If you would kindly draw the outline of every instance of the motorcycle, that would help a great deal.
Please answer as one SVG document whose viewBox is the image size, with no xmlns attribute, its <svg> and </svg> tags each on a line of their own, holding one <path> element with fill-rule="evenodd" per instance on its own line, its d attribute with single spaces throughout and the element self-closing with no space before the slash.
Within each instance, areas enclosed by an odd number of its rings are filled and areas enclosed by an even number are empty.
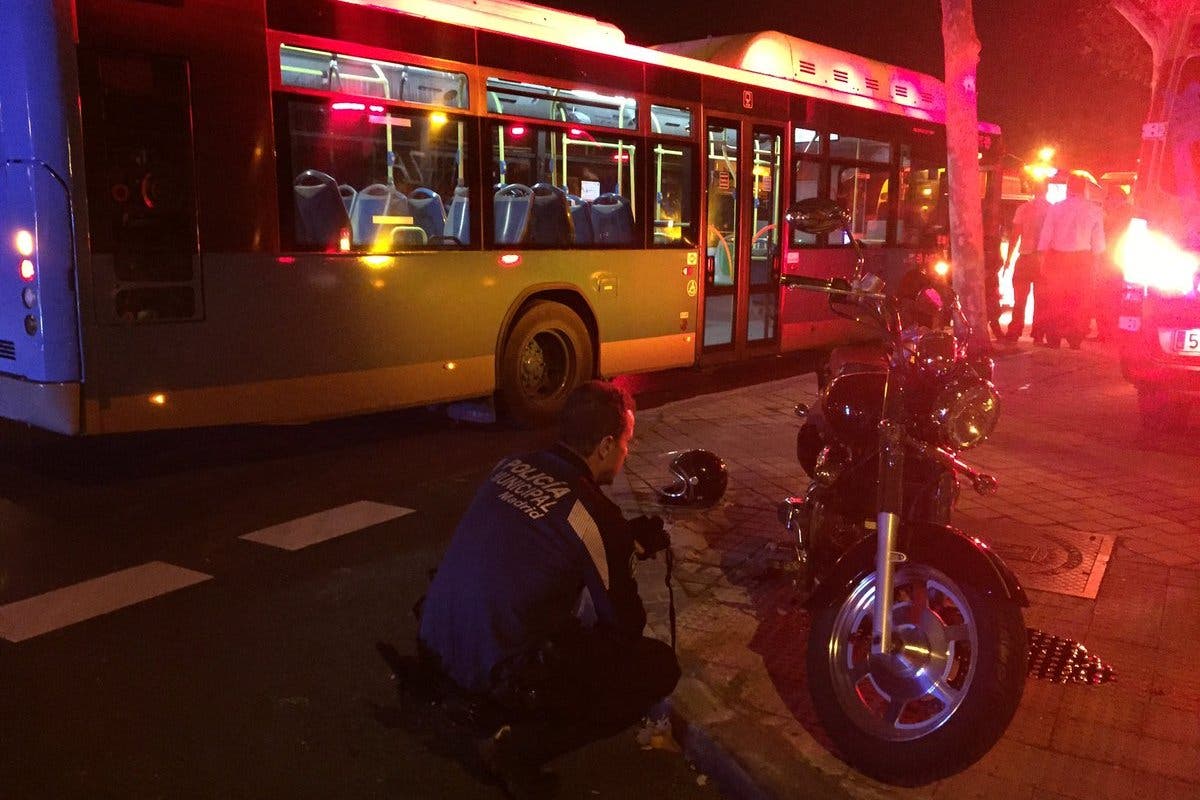
<svg viewBox="0 0 1200 800">
<path fill-rule="evenodd" d="M 804 422 L 797 436 L 797 457 L 812 480 L 804 496 L 785 499 L 778 513 L 794 541 L 811 619 L 806 668 L 812 702 L 826 732 L 845 759 L 862 772 L 886 782 L 914 786 L 955 774 L 983 756 L 1004 733 L 1021 699 L 1028 668 L 1028 640 L 1022 612 L 1029 600 L 1014 574 L 985 543 L 949 524 L 962 476 L 982 495 L 996 492 L 997 479 L 970 467 L 958 454 L 983 442 L 993 430 L 1000 408 L 989 359 L 973 357 L 949 330 L 905 324 L 917 318 L 955 317 L 959 327 L 967 323 L 949 286 L 919 290 L 915 298 L 891 296 L 877 276 L 863 272 L 863 251 L 851 233 L 848 213 L 831 200 L 815 198 L 793 204 L 786 217 L 792 228 L 814 235 L 844 232 L 855 249 L 857 264 L 852 280 L 782 275 L 783 286 L 828 293 L 834 311 L 876 328 L 882 337 L 877 346 L 833 351 L 828 381 L 814 410 L 799 404 L 795 412 Z"/>
</svg>

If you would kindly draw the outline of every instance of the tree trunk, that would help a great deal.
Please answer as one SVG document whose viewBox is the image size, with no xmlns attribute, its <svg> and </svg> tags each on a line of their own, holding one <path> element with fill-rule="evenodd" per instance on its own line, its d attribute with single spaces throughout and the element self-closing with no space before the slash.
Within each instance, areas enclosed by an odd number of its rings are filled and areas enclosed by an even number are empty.
<svg viewBox="0 0 1200 800">
<path fill-rule="evenodd" d="M 1153 70 L 1151 88 L 1152 93 L 1156 90 L 1165 61 L 1169 58 L 1167 37 L 1175 21 L 1190 12 L 1196 4 L 1194 0 L 1111 0 L 1112 7 L 1126 19 L 1142 36 L 1152 50 Z"/>
<path fill-rule="evenodd" d="M 941 0 L 943 37 L 945 57 L 946 115 L 951 251 L 954 265 L 953 284 L 971 328 L 971 346 L 984 351 L 991 349 L 985 295 L 982 210 L 980 199 L 980 182 L 976 77 L 980 47 L 973 20 L 972 0 Z"/>
</svg>

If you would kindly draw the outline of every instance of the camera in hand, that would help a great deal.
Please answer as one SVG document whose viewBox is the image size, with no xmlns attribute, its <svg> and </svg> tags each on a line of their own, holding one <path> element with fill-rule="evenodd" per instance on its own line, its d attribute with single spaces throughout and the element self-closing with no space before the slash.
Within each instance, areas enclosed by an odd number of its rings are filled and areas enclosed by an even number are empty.
<svg viewBox="0 0 1200 800">
<path fill-rule="evenodd" d="M 642 552 L 638 558 L 649 558 L 666 549 L 670 546 L 670 538 L 664 527 L 663 519 L 658 515 L 652 516 L 640 516 L 629 520 L 628 524 L 633 539 L 641 548 Z"/>
</svg>

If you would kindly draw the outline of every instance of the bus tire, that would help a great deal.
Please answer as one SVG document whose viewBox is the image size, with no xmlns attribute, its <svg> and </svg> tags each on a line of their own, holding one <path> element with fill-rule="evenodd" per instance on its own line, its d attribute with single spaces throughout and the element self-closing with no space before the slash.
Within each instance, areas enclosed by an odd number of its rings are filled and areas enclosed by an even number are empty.
<svg viewBox="0 0 1200 800">
<path fill-rule="evenodd" d="M 568 394 L 576 387 L 594 375 L 594 350 L 587 328 L 577 314 L 566 306 L 556 302 L 540 300 L 530 305 L 513 325 L 503 347 L 498 373 L 498 398 L 505 416 L 520 427 L 535 428 L 550 424 L 556 420 Z"/>
</svg>

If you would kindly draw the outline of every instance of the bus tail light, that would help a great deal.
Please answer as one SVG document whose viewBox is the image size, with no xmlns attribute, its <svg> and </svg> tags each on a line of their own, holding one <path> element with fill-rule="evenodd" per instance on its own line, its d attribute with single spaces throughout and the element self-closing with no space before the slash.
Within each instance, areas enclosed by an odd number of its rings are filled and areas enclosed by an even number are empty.
<svg viewBox="0 0 1200 800">
<path fill-rule="evenodd" d="M 1145 220 L 1134 218 L 1116 247 L 1115 260 L 1121 268 L 1128 283 L 1149 287 L 1165 294 L 1186 294 L 1195 290 L 1200 259 L 1194 254 L 1178 246 L 1171 238 L 1156 231 L 1149 230 Z"/>
<path fill-rule="evenodd" d="M 14 244 L 19 255 L 27 258 L 33 255 L 35 244 L 33 234 L 29 231 L 25 229 L 18 230 L 14 238 Z"/>
<path fill-rule="evenodd" d="M 13 240 L 14 247 L 20 259 L 19 264 L 19 273 L 22 280 L 26 282 L 32 282 L 36 277 L 36 269 L 33 259 L 36 248 L 35 238 L 29 229 L 18 229 L 15 234 Z"/>
</svg>

